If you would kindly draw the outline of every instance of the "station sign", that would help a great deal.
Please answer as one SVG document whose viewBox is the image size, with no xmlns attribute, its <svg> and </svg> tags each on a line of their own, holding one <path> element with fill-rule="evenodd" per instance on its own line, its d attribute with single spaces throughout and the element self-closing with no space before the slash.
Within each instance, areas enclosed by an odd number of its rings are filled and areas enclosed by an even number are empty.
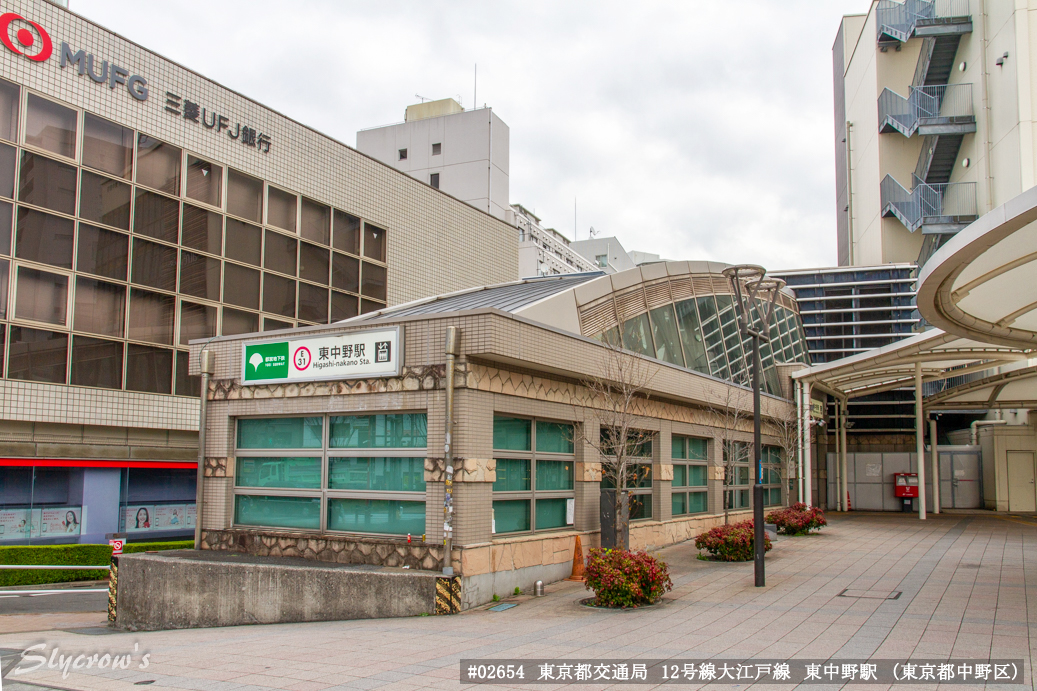
<svg viewBox="0 0 1037 691">
<path fill-rule="evenodd" d="M 392 327 L 387 329 L 353 332 L 331 335 L 244 343 L 242 349 L 242 383 L 246 385 L 399 376 L 404 355 L 401 351 L 401 327 Z"/>
</svg>

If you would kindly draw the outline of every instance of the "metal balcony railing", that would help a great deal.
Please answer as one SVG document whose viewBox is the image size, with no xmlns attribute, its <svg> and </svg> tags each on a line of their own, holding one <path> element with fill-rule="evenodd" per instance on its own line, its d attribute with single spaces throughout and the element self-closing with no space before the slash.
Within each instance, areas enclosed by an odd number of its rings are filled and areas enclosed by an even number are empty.
<svg viewBox="0 0 1037 691">
<path fill-rule="evenodd" d="M 972 95 L 972 84 L 952 84 L 948 85 L 916 86 L 910 87 L 909 95 L 906 99 L 888 88 L 883 89 L 878 101 L 880 132 L 895 130 L 910 138 L 921 127 L 929 126 L 964 124 L 975 124 L 975 119 Z"/>
<path fill-rule="evenodd" d="M 900 2 L 893 0 L 881 0 L 876 7 L 876 19 L 878 39 L 881 43 L 885 36 L 904 43 L 914 34 L 917 25 L 944 18 L 964 18 L 970 16 L 968 0 L 907 0 Z"/>
<path fill-rule="evenodd" d="M 880 186 L 882 212 L 884 216 L 893 215 L 912 233 L 923 225 L 953 223 L 955 218 L 962 221 L 973 220 L 977 216 L 976 182 L 928 184 L 916 179 L 913 189 L 909 191 L 890 175 L 886 175 Z"/>
</svg>

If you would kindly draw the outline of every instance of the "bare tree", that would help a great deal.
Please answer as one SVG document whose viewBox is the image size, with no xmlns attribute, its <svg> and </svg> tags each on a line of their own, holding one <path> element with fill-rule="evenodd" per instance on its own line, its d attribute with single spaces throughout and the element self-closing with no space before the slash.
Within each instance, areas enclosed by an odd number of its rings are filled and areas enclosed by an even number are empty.
<svg viewBox="0 0 1037 691">
<path fill-rule="evenodd" d="M 784 461 L 780 471 L 782 482 L 786 487 L 788 494 L 792 494 L 792 480 L 795 476 L 799 448 L 801 442 L 798 415 L 794 405 L 783 406 L 783 413 L 769 419 L 769 423 L 773 426 L 775 436 L 784 456 Z M 803 500 L 800 496 L 799 501 Z"/>
<path fill-rule="evenodd" d="M 751 443 L 744 442 L 744 436 L 753 418 L 752 392 L 737 383 L 725 382 L 726 386 L 719 398 L 708 405 L 707 412 L 716 451 L 721 457 L 724 473 L 722 498 L 725 524 L 729 522 L 730 503 L 728 494 L 734 485 L 736 467 L 751 460 Z"/>
<path fill-rule="evenodd" d="M 650 473 L 651 456 L 645 457 L 645 451 L 649 449 L 654 433 L 637 427 L 638 419 L 646 412 L 644 408 L 649 398 L 648 389 L 652 379 L 651 365 L 647 360 L 622 348 L 615 338 L 605 338 L 601 340 L 604 348 L 597 375 L 586 379 L 582 382 L 589 395 L 589 401 L 573 401 L 573 406 L 595 409 L 601 425 L 600 434 L 587 434 L 585 425 L 578 426 L 574 436 L 596 450 L 601 464 L 603 485 L 610 484 L 615 488 L 616 545 L 627 545 L 629 537 L 629 517 L 623 502 L 629 495 L 624 489 L 637 487 Z"/>
</svg>

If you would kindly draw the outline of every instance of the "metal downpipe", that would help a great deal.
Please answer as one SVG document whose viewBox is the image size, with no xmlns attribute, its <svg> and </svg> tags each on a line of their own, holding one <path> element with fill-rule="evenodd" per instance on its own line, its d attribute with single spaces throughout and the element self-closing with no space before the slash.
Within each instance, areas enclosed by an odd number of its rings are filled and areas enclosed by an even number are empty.
<svg viewBox="0 0 1037 691">
<path fill-rule="evenodd" d="M 199 443 L 198 460 L 196 480 L 196 511 L 194 545 L 195 550 L 201 549 L 202 526 L 204 495 L 203 485 L 205 468 L 207 427 L 207 401 L 210 376 L 215 372 L 215 360 L 214 353 L 209 350 L 201 350 L 200 355 L 201 388 L 200 397 L 198 439 Z"/>
<path fill-rule="evenodd" d="M 446 366 L 445 438 L 444 453 L 444 487 L 445 491 L 443 512 L 444 518 L 444 548 L 442 562 L 442 571 L 444 575 L 453 576 L 452 557 L 452 551 L 453 481 L 454 472 L 452 439 L 454 414 L 454 378 L 460 331 L 456 326 L 447 326 L 445 340 Z"/>
</svg>

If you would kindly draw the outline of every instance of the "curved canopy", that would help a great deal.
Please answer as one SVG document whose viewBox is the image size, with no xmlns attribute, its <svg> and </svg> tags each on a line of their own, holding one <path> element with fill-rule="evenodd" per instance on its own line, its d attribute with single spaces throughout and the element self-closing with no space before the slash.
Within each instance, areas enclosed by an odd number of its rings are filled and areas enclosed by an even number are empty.
<svg viewBox="0 0 1037 691">
<path fill-rule="evenodd" d="M 917 302 L 919 311 L 926 320 L 944 330 L 991 343 L 1024 348 L 1037 348 L 1037 206 L 1037 186 L 988 213 L 950 239 L 922 268 L 919 280 Z"/>
<path fill-rule="evenodd" d="M 995 374 L 954 387 L 933 395 L 926 399 L 926 407 L 931 410 L 968 410 L 1005 408 L 1009 409 L 1030 407 L 1037 398 L 1037 366 L 1028 366 L 1023 368 Z"/>
</svg>

